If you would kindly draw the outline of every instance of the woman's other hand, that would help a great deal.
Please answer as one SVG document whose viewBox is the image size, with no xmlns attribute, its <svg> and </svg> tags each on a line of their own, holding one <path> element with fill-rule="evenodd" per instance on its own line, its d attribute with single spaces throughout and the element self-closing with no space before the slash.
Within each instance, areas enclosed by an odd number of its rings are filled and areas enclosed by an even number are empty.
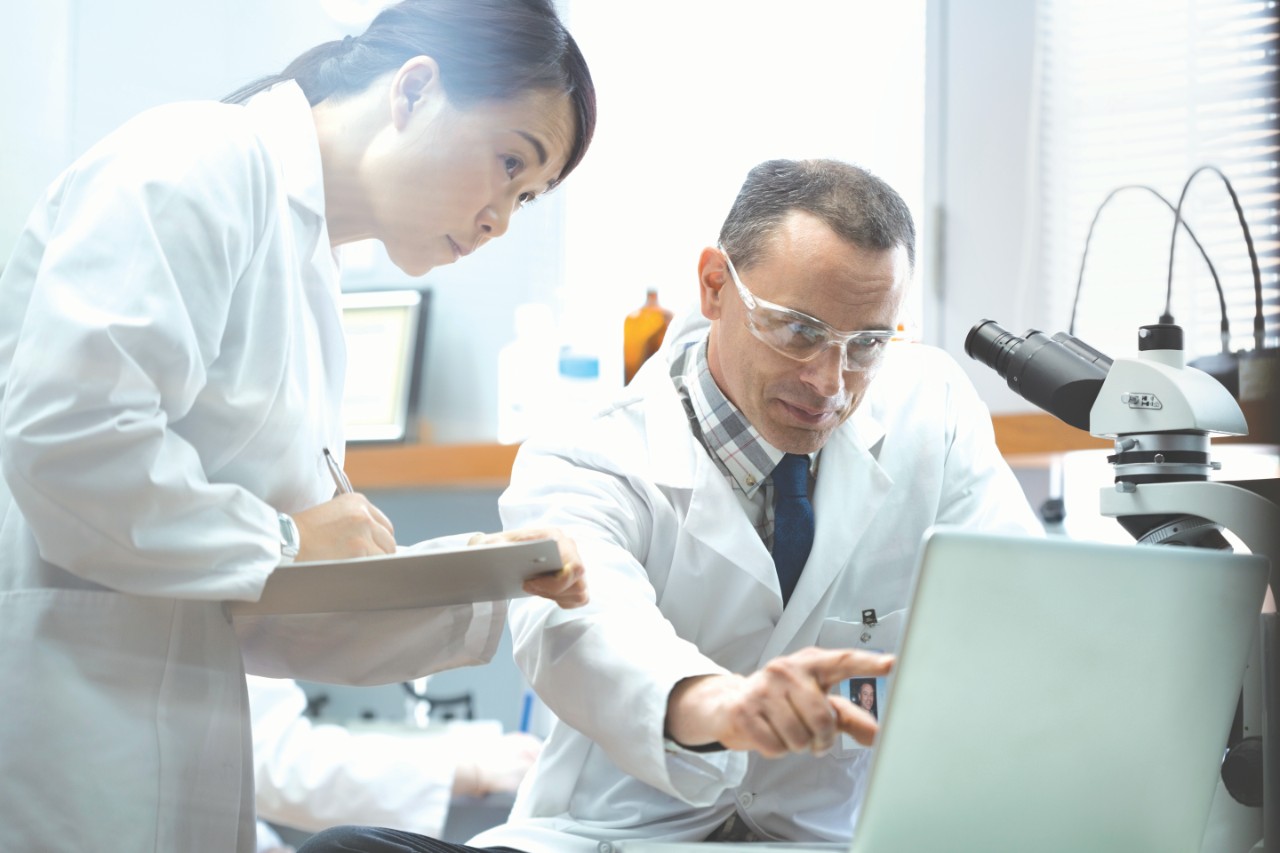
<svg viewBox="0 0 1280 853">
<path fill-rule="evenodd" d="M 478 534 L 469 540 L 468 545 L 493 544 L 548 539 L 553 539 L 558 546 L 562 567 L 556 574 L 533 578 L 525 582 L 523 588 L 529 594 L 550 599 L 563 608 L 569 609 L 586 605 L 589 600 L 584 568 L 573 540 L 557 528 L 524 528 L 522 529 L 490 534 Z"/>
<path fill-rule="evenodd" d="M 299 530 L 300 546 L 296 562 L 339 559 L 395 553 L 396 549 L 393 526 L 388 518 L 361 493 L 346 493 L 292 516 Z"/>
</svg>

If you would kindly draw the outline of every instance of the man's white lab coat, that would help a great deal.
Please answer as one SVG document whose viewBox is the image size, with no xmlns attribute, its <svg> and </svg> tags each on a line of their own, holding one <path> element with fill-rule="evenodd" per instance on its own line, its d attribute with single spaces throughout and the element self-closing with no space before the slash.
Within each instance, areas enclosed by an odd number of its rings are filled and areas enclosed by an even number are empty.
<svg viewBox="0 0 1280 853">
<path fill-rule="evenodd" d="M 277 511 L 294 512 L 327 500 L 334 490 L 321 450 L 343 451 L 339 406 L 345 369 L 335 260 L 328 241 L 318 143 L 306 98 L 288 83 L 242 107 L 210 103 L 174 105 L 144 113 L 94 147 L 55 182 L 31 215 L 0 282 L 0 691 L 7 697 L 0 718 L 0 850 L 249 851 L 254 845 L 253 794 L 244 672 L 356 683 L 384 683 L 490 657 L 501 633 L 503 608 L 486 605 L 404 613 L 228 619 L 223 600 L 255 600 L 280 557 Z"/>
<path fill-rule="evenodd" d="M 735 811 L 764 838 L 847 841 L 866 777 L 867 750 L 843 747 L 824 757 L 798 755 L 772 760 L 741 752 L 691 753 L 664 742 L 663 728 L 668 692 L 684 677 L 726 671 L 750 674 L 770 659 L 812 645 L 895 650 L 923 532 L 939 523 L 1038 536 L 1042 532 L 1015 479 L 995 447 L 989 415 L 958 366 L 942 352 L 922 345 L 895 345 L 861 406 L 821 450 L 814 497 L 817 530 L 810 558 L 785 611 L 771 558 L 724 477 L 693 435 L 664 360 L 678 349 L 674 345 L 646 364 L 621 402 L 583 427 L 523 446 L 501 505 L 505 525 L 558 524 L 574 537 L 590 576 L 592 599 L 587 607 L 564 612 L 530 599 L 511 605 L 516 658 L 532 685 L 560 720 L 517 798 L 510 822 L 468 842 L 474 846 L 503 845 L 535 853 L 608 852 L 609 842 L 629 838 L 702 839 Z M 876 610 L 876 626 L 864 625 L 863 610 Z"/>
</svg>

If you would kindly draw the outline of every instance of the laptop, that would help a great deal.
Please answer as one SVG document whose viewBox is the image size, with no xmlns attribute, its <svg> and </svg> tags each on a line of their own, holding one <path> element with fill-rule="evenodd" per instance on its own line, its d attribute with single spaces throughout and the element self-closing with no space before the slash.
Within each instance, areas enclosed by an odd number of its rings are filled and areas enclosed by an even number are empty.
<svg viewBox="0 0 1280 853">
<path fill-rule="evenodd" d="M 623 842 L 613 846 L 622 853 L 764 853 L 771 850 L 873 853 L 982 851 L 1198 853 L 1264 595 L 1268 563 L 1261 557 L 1165 546 L 1112 545 L 1051 538 L 1010 537 L 939 528 L 926 535 L 896 670 L 889 684 L 867 790 L 850 844 Z"/>
</svg>

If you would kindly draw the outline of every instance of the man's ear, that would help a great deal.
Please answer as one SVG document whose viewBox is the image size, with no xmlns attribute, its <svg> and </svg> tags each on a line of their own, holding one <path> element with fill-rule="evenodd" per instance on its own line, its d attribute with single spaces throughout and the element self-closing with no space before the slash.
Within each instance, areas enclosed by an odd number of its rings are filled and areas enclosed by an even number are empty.
<svg viewBox="0 0 1280 853">
<path fill-rule="evenodd" d="M 435 60 L 429 56 L 421 55 L 407 60 L 393 75 L 390 90 L 392 117 L 394 126 L 399 130 L 404 129 L 413 114 L 428 105 L 435 97 L 443 92 L 439 79 L 439 67 Z"/>
<path fill-rule="evenodd" d="M 729 280 L 729 274 L 723 253 L 714 248 L 708 247 L 703 249 L 700 255 L 698 265 L 700 303 L 703 316 L 710 320 L 719 320 L 722 306 L 721 298 L 724 286 Z"/>
</svg>

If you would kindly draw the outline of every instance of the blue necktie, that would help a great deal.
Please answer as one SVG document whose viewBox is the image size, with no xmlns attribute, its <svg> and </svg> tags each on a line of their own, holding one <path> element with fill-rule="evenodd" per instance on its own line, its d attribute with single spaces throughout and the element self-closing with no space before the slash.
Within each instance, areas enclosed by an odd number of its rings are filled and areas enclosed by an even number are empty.
<svg viewBox="0 0 1280 853">
<path fill-rule="evenodd" d="M 774 533 L 773 556 L 785 605 L 795 587 L 809 555 L 813 542 L 815 525 L 813 508 L 808 496 L 809 456 L 800 454 L 786 454 L 772 472 L 774 491 Z"/>
</svg>

